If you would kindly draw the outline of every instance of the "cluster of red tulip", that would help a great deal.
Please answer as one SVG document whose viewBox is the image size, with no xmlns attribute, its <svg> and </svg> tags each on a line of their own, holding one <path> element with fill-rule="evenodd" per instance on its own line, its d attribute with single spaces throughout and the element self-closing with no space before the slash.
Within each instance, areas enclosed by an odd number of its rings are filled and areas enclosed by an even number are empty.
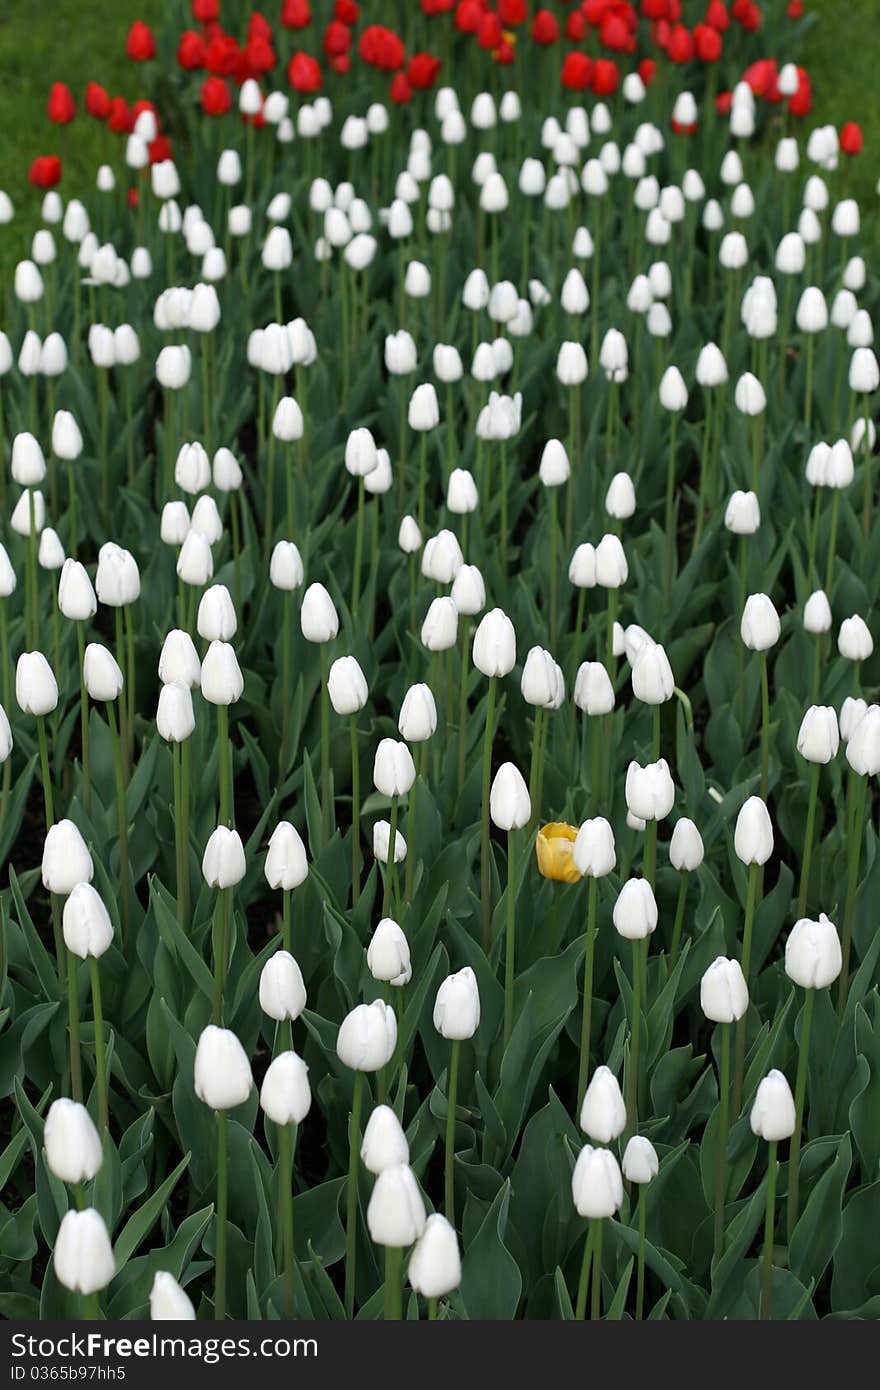
<svg viewBox="0 0 880 1390">
<path fill-rule="evenodd" d="M 527 0 L 420 0 L 421 11 L 429 18 L 450 15 L 455 32 L 469 38 L 501 65 L 514 62 L 518 30 L 527 31 L 532 43 L 545 51 L 562 42 L 579 46 L 567 49 L 560 66 L 562 87 L 606 97 L 621 84 L 621 58 L 634 55 L 646 41 L 673 64 L 716 64 L 723 57 L 725 37 L 734 25 L 751 34 L 762 28 L 762 10 L 755 0 L 709 0 L 702 20 L 690 27 L 683 22 L 683 0 L 588 0 L 568 5 L 562 18 L 546 7 L 532 7 Z M 305 96 L 323 89 L 326 74 L 344 75 L 351 70 L 353 58 L 391 78 L 389 96 L 394 103 L 409 103 L 415 91 L 430 89 L 439 76 L 442 60 L 427 50 L 408 54 L 402 37 L 384 24 L 362 23 L 361 5 L 354 0 L 335 0 L 331 19 L 306 49 L 307 38 L 286 60 L 286 77 L 293 90 Z M 263 80 L 279 63 L 272 26 L 260 11 L 251 13 L 243 42 L 222 28 L 220 0 L 191 0 L 193 25 L 180 36 L 176 59 L 183 70 L 204 73 L 200 94 L 203 113 L 218 118 L 234 109 L 233 88 L 248 79 Z M 86 91 L 85 109 L 115 132 L 128 133 L 147 102 L 129 103 L 93 82 Z M 767 57 L 752 64 L 743 76 L 757 96 L 769 103 L 782 103 L 776 60 Z M 304 35 L 314 27 L 309 0 L 282 0 L 278 28 Z M 150 28 L 138 19 L 129 29 L 125 51 L 134 62 L 147 62 L 156 56 L 156 43 Z M 65 83 L 54 84 L 47 109 L 52 122 L 64 125 L 75 117 L 77 103 Z M 61 160 L 53 154 L 35 159 L 29 179 L 40 187 L 52 187 L 61 177 Z M 798 91 L 787 99 L 792 116 L 807 116 L 813 104 L 809 75 L 801 68 Z M 861 151 L 861 132 L 850 123 L 841 134 L 841 148 L 850 155 Z M 657 74 L 657 58 L 645 55 L 634 65 L 646 87 Z M 160 133 L 150 147 L 151 162 L 169 157 L 168 139 Z M 803 15 L 803 0 L 789 0 L 785 13 L 794 21 Z M 720 113 L 730 109 L 731 92 L 721 92 L 715 99 Z M 586 43 L 606 51 L 599 54 L 583 50 Z M 261 126 L 261 115 L 247 118 Z"/>
</svg>

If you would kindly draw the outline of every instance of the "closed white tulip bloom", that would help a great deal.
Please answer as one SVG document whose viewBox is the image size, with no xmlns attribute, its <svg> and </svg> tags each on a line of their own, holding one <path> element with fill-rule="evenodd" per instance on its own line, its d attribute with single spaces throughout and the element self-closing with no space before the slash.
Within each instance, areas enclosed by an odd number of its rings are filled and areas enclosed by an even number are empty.
<svg viewBox="0 0 880 1390">
<path fill-rule="evenodd" d="M 623 547 L 618 537 L 610 533 L 603 536 L 596 548 L 596 581 L 599 586 L 607 588 L 617 588 L 626 583 L 628 576 L 628 567 Z"/>
<path fill-rule="evenodd" d="M 760 797 L 752 796 L 745 801 L 738 814 L 734 833 L 734 847 L 737 856 L 744 865 L 765 864 L 772 855 L 774 843 L 773 829 L 767 806 Z"/>
<path fill-rule="evenodd" d="M 867 712 L 869 707 L 866 701 L 858 697 L 847 697 L 843 702 L 839 715 L 839 726 L 840 736 L 848 743 Z"/>
<path fill-rule="evenodd" d="M 52 1102 L 46 1117 L 43 1135 L 43 1143 L 47 1165 L 54 1176 L 60 1180 L 72 1184 L 90 1181 L 97 1175 L 102 1163 L 102 1146 L 99 1134 L 85 1106 L 67 1098 L 60 1098 Z"/>
<path fill-rule="evenodd" d="M 330 595 L 325 587 L 319 583 L 313 583 L 306 590 L 301 604 L 300 620 L 302 633 L 306 640 L 315 643 L 323 643 L 334 639 L 338 633 L 339 624 L 338 615 Z"/>
<path fill-rule="evenodd" d="M 155 1273 L 149 1297 L 150 1319 L 154 1321 L 165 1320 L 196 1320 L 196 1312 L 192 1301 L 178 1282 L 169 1272 L 160 1270 Z"/>
<path fill-rule="evenodd" d="M 605 497 L 605 509 L 608 515 L 616 519 L 624 520 L 630 518 L 636 510 L 636 499 L 634 485 L 629 475 L 623 472 L 618 472 L 613 476 Z"/>
<path fill-rule="evenodd" d="M 842 621 L 838 636 L 838 649 L 841 656 L 853 661 L 861 661 L 867 659 L 873 651 L 873 639 L 865 621 L 858 615 L 854 615 Z"/>
<path fill-rule="evenodd" d="M 674 803 L 675 791 L 667 761 L 662 758 L 657 762 L 641 766 L 633 760 L 629 763 L 626 776 L 625 791 L 627 805 L 632 814 L 645 821 L 663 819 L 669 814 Z"/>
<path fill-rule="evenodd" d="M 627 1115 L 624 1100 L 617 1078 L 609 1068 L 603 1065 L 594 1071 L 584 1096 L 579 1117 L 581 1129 L 596 1143 L 609 1144 L 621 1134 L 626 1127 Z"/>
<path fill-rule="evenodd" d="M 77 826 L 70 819 L 61 819 L 51 826 L 46 835 L 44 842 L 41 871 L 42 882 L 48 892 L 64 896 L 69 895 L 78 884 L 91 881 L 94 875 L 94 865 L 89 851 Z"/>
<path fill-rule="evenodd" d="M 213 705 L 232 705 L 242 696 L 244 685 L 243 678 L 234 649 L 227 641 L 213 640 L 210 645 L 201 666 L 201 691 L 204 698 Z"/>
<path fill-rule="evenodd" d="M 446 977 L 438 989 L 433 1010 L 433 1023 L 437 1032 L 448 1040 L 465 1040 L 471 1038 L 479 1026 L 481 1013 L 479 990 L 475 972 L 469 966 Z"/>
<path fill-rule="evenodd" d="M 81 562 L 69 557 L 64 561 L 59 578 L 58 593 L 58 601 L 59 609 L 66 618 L 73 621 L 87 621 L 97 612 L 97 598 L 87 572 Z"/>
<path fill-rule="evenodd" d="M 398 723 L 398 729 L 402 738 L 409 742 L 423 742 L 433 736 L 437 727 L 437 711 L 434 697 L 429 687 L 422 682 L 409 687 L 402 703 Z"/>
<path fill-rule="evenodd" d="M 391 848 L 391 830 L 390 823 L 385 820 L 377 820 L 373 827 L 372 841 L 374 857 L 381 863 L 388 864 Z M 400 863 L 405 860 L 407 851 L 406 841 L 400 832 L 396 830 L 394 841 L 394 863 Z"/>
<path fill-rule="evenodd" d="M 373 777 L 375 787 L 381 794 L 390 797 L 398 797 L 408 793 L 415 779 L 415 768 L 410 750 L 404 742 L 385 738 L 380 741 L 374 758 Z"/>
<path fill-rule="evenodd" d="M 836 711 L 831 706 L 818 706 L 814 705 L 807 710 L 803 718 L 797 738 L 797 750 L 809 763 L 827 764 L 836 756 L 839 745 L 839 729 Z"/>
<path fill-rule="evenodd" d="M 738 961 L 719 955 L 702 975 L 700 989 L 700 1004 L 705 1017 L 713 1022 L 729 1024 L 743 1017 L 748 1009 L 749 997 L 747 984 Z"/>
<path fill-rule="evenodd" d="M 383 1169 L 378 1175 L 367 1209 L 367 1223 L 371 1238 L 375 1243 L 386 1247 L 401 1248 L 414 1244 L 424 1229 L 426 1221 L 425 1206 L 414 1175 L 407 1164 L 398 1164 Z"/>
<path fill-rule="evenodd" d="M 640 648 L 632 665 L 631 679 L 634 696 L 641 701 L 650 705 L 660 705 L 672 697 L 675 683 L 671 667 L 664 647 L 650 640 Z"/>
<path fill-rule="evenodd" d="M 609 1149 L 595 1148 L 587 1143 L 580 1152 L 572 1176 L 572 1197 L 575 1208 L 580 1216 L 590 1219 L 600 1219 L 612 1217 L 620 1207 L 623 1199 L 623 1182 L 617 1159 Z"/>
<path fill-rule="evenodd" d="M 62 1219 L 58 1229 L 53 1252 L 53 1263 L 56 1277 L 64 1287 L 84 1295 L 96 1293 L 107 1286 L 114 1276 L 116 1267 L 109 1235 L 103 1217 L 93 1207 L 82 1210 L 69 1209 Z"/>
<path fill-rule="evenodd" d="M 72 953 L 83 960 L 89 957 L 98 958 L 106 952 L 113 940 L 113 928 L 107 909 L 99 895 L 89 882 L 80 882 L 71 891 L 64 904 L 62 922 L 65 944 Z"/>
<path fill-rule="evenodd" d="M 264 873 L 269 886 L 276 890 L 291 891 L 304 882 L 308 875 L 308 862 L 305 846 L 298 831 L 290 822 L 283 820 L 277 824 L 270 837 L 264 867 Z"/>
<path fill-rule="evenodd" d="M 870 704 L 853 731 L 847 744 L 846 757 L 851 768 L 860 775 L 870 776 L 875 775 L 880 771 L 880 706 Z"/>
<path fill-rule="evenodd" d="M 201 665 L 195 647 L 189 634 L 181 629 L 172 629 L 165 637 L 161 651 L 158 666 L 158 675 L 164 685 L 178 680 L 189 687 L 199 684 L 201 677 Z"/>
<path fill-rule="evenodd" d="M 367 683 L 360 665 L 353 656 L 343 656 L 332 663 L 328 675 L 328 693 L 335 712 L 339 715 L 346 716 L 354 714 L 363 708 L 367 701 L 369 694 Z"/>
<path fill-rule="evenodd" d="M 181 743 L 193 733 L 195 726 L 194 711 L 190 687 L 182 681 L 173 681 L 162 685 L 159 696 L 156 717 L 157 730 L 162 738 L 169 742 Z"/>
<path fill-rule="evenodd" d="M 270 581 L 274 587 L 284 592 L 292 592 L 304 583 L 304 569 L 302 559 L 298 548 L 293 542 L 281 540 L 274 546 L 270 562 Z"/>
<path fill-rule="evenodd" d="M 409 1262 L 407 1278 L 414 1291 L 429 1299 L 442 1297 L 456 1289 L 461 1281 L 461 1263 L 456 1230 L 442 1214 L 434 1213 L 428 1217 L 423 1230 L 413 1249 Z"/>
<path fill-rule="evenodd" d="M 796 1115 L 794 1099 L 785 1076 L 779 1070 L 773 1069 L 760 1081 L 750 1115 L 750 1126 L 754 1134 L 768 1142 L 778 1142 L 789 1138 L 793 1135 L 796 1123 Z"/>
<path fill-rule="evenodd" d="M 657 905 L 650 883 L 644 878 L 630 878 L 622 887 L 615 902 L 612 915 L 615 928 L 624 939 L 635 940 L 644 939 L 656 929 L 658 917 Z"/>
<path fill-rule="evenodd" d="M 202 861 L 202 871 L 206 882 L 211 888 L 226 889 L 234 886 L 244 878 L 246 867 L 244 848 L 238 832 L 221 825 L 213 831 L 207 842 Z"/>
<path fill-rule="evenodd" d="M 485 584 L 480 570 L 474 565 L 463 564 L 456 574 L 451 591 L 451 597 L 457 611 L 461 616 L 475 616 L 483 610 L 486 600 Z"/>
<path fill-rule="evenodd" d="M 487 677 L 505 677 L 513 668 L 516 658 L 516 637 L 512 622 L 501 609 L 495 608 L 483 616 L 474 635 L 472 658 L 477 669 Z"/>
<path fill-rule="evenodd" d="M 408 983 L 412 976 L 412 971 L 409 946 L 404 933 L 398 924 L 390 918 L 381 918 L 367 948 L 367 964 L 374 979 L 399 987 Z"/>
<path fill-rule="evenodd" d="M 582 876 L 597 878 L 606 876 L 614 869 L 616 862 L 616 852 L 614 836 L 610 823 L 602 817 L 587 819 L 580 827 L 572 851 L 572 858 L 575 866 Z"/>
<path fill-rule="evenodd" d="M 806 989 L 820 989 L 831 985 L 839 976 L 842 966 L 841 945 L 836 927 L 823 912 L 817 921 L 805 918 L 796 922 L 787 940 L 785 950 L 785 972 L 794 983 Z"/>
<path fill-rule="evenodd" d="M 748 596 L 741 619 L 740 630 L 742 641 L 750 650 L 765 651 L 772 647 L 779 639 L 781 629 L 779 617 L 773 604 L 767 595 L 760 593 Z"/>
<path fill-rule="evenodd" d="M 633 1135 L 626 1146 L 622 1161 L 622 1173 L 626 1180 L 637 1185 L 643 1185 L 649 1183 L 656 1177 L 659 1170 L 659 1159 L 653 1144 L 645 1136 Z"/>
<path fill-rule="evenodd" d="M 702 864 L 704 856 L 704 846 L 699 830 L 692 820 L 686 817 L 680 817 L 673 830 L 669 848 L 670 862 L 675 869 L 681 872 L 692 872 Z"/>
<path fill-rule="evenodd" d="M 337 1037 L 337 1055 L 342 1063 L 353 1070 L 371 1072 L 378 1071 L 390 1061 L 394 1053 L 397 1039 L 397 1026 L 393 1009 L 379 999 L 370 1004 L 359 1004 L 347 1015 L 340 1026 Z"/>
<path fill-rule="evenodd" d="M 269 957 L 262 969 L 259 982 L 259 1000 L 262 1011 L 269 1017 L 278 1021 L 286 1020 L 295 1021 L 301 1014 L 306 1006 L 307 994 L 300 967 L 291 953 L 282 948 Z"/>
<path fill-rule="evenodd" d="M 42 717 L 52 712 L 58 705 L 58 689 L 55 677 L 48 662 L 42 652 L 22 652 L 17 661 L 15 683 L 16 700 L 22 713 Z"/>
<path fill-rule="evenodd" d="M 590 716 L 597 716 L 609 713 L 614 708 L 615 700 L 613 687 L 604 664 L 600 662 L 584 662 L 578 668 L 573 695 L 575 705 L 584 713 Z"/>
<path fill-rule="evenodd" d="M 731 495 L 725 511 L 724 522 L 726 529 L 734 534 L 745 535 L 755 534 L 760 527 L 760 507 L 758 497 L 753 491 L 738 491 Z"/>
<path fill-rule="evenodd" d="M 493 822 L 500 830 L 509 831 L 525 827 L 531 816 L 531 805 L 528 788 L 520 772 L 512 762 L 505 762 L 499 768 L 493 780 L 490 795 L 490 814 Z"/>
<path fill-rule="evenodd" d="M 230 1030 L 208 1024 L 199 1036 L 194 1063 L 194 1088 L 197 1096 L 214 1111 L 233 1109 L 247 1101 L 254 1084 L 249 1060 L 238 1037 Z"/>
<path fill-rule="evenodd" d="M 409 1163 L 409 1147 L 404 1132 L 394 1111 L 390 1106 L 382 1104 L 373 1108 L 364 1131 L 360 1153 L 361 1159 L 368 1171 L 377 1176 L 387 1168 Z"/>
</svg>

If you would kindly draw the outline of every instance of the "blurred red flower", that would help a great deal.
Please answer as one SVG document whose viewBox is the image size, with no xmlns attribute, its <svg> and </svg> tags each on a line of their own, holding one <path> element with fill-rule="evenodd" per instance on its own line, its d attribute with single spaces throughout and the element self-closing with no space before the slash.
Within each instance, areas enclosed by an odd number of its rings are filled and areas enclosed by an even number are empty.
<svg viewBox="0 0 880 1390">
<path fill-rule="evenodd" d="M 186 70 L 192 71 L 204 67 L 206 48 L 205 43 L 201 35 L 191 30 L 187 30 L 181 36 L 177 51 L 177 59 L 179 66 Z"/>
<path fill-rule="evenodd" d="M 226 82 L 220 76 L 210 76 L 202 84 L 200 98 L 203 111 L 210 116 L 217 116 L 225 114 L 230 111 L 232 103 L 231 93 Z"/>
<path fill-rule="evenodd" d="M 412 88 L 422 90 L 430 88 L 435 82 L 441 66 L 441 60 L 428 52 L 421 52 L 413 55 L 408 65 L 406 75 Z"/>
<path fill-rule="evenodd" d="M 111 103 L 110 97 L 105 88 L 96 82 L 90 81 L 87 86 L 85 97 L 85 108 L 88 114 L 99 120 L 106 120 L 110 113 Z"/>
<path fill-rule="evenodd" d="M 288 80 L 294 89 L 302 93 L 309 93 L 319 91 L 322 86 L 322 77 L 320 65 L 315 58 L 305 52 L 297 52 L 291 58 L 287 71 Z"/>
<path fill-rule="evenodd" d="M 592 77 L 593 65 L 592 59 L 582 52 L 574 51 L 567 54 L 562 66 L 561 79 L 562 86 L 570 90 L 580 91 L 588 88 Z"/>
<path fill-rule="evenodd" d="M 850 156 L 861 154 L 863 147 L 863 134 L 859 125 L 855 122 L 847 122 L 841 129 L 839 140 L 841 151 Z"/>
<path fill-rule="evenodd" d="M 560 34 L 559 24 L 554 14 L 545 9 L 541 9 L 536 12 L 532 25 L 531 36 L 536 43 L 547 46 L 554 44 L 559 40 Z"/>
<path fill-rule="evenodd" d="M 28 178 L 30 183 L 41 188 L 50 188 L 56 185 L 60 181 L 62 169 L 60 157 L 56 155 L 47 155 L 36 157 L 30 167 Z"/>
<path fill-rule="evenodd" d="M 64 82 L 56 82 L 51 86 L 47 106 L 47 112 L 50 120 L 57 124 L 66 124 L 74 119 L 76 112 L 76 104 L 69 87 Z"/>
<path fill-rule="evenodd" d="M 142 20 L 136 20 L 132 25 L 129 31 L 126 42 L 126 52 L 129 58 L 137 62 L 144 62 L 154 58 L 156 51 L 155 39 L 151 30 Z"/>
</svg>

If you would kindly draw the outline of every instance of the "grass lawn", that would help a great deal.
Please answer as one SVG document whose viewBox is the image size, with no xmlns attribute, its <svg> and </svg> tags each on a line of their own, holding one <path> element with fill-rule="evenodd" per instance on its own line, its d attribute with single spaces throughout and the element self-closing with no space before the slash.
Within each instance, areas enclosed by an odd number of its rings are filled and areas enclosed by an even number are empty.
<svg viewBox="0 0 880 1390">
<path fill-rule="evenodd" d="M 15 227 L 4 234 L 0 248 L 0 273 L 5 281 L 15 261 L 26 254 L 42 195 L 27 184 L 27 172 L 35 155 L 58 152 L 64 160 L 63 196 L 92 184 L 98 163 L 118 149 L 118 139 L 89 117 L 80 117 L 68 128 L 53 127 L 46 116 L 46 101 L 52 81 L 66 80 L 81 105 L 87 82 L 93 79 L 130 101 L 147 94 L 151 75 L 127 59 L 124 42 L 129 24 L 136 16 L 159 28 L 169 8 L 167 0 L 141 0 L 125 11 L 96 0 L 6 0 L 0 9 L 0 127 L 5 135 L 0 145 L 0 186 L 11 195 L 17 212 Z M 864 214 L 875 211 L 880 145 L 880 104 L 876 99 L 876 39 L 878 0 L 810 0 L 807 8 L 818 16 L 800 55 L 813 80 L 816 106 L 808 125 L 858 119 L 865 131 L 865 150 L 852 172 L 851 190 L 861 199 Z M 782 4 L 784 0 L 764 0 L 768 4 Z"/>
</svg>

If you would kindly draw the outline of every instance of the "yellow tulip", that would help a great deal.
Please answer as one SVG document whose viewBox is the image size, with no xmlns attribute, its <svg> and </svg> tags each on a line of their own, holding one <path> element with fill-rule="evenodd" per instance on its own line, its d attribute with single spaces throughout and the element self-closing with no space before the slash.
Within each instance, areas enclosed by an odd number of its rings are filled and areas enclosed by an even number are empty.
<svg viewBox="0 0 880 1390">
<path fill-rule="evenodd" d="M 537 836 L 536 849 L 538 868 L 542 875 L 552 880 L 571 884 L 579 881 L 582 876 L 575 866 L 572 857 L 573 845 L 578 833 L 577 828 L 565 823 L 550 823 L 540 829 Z"/>
</svg>

